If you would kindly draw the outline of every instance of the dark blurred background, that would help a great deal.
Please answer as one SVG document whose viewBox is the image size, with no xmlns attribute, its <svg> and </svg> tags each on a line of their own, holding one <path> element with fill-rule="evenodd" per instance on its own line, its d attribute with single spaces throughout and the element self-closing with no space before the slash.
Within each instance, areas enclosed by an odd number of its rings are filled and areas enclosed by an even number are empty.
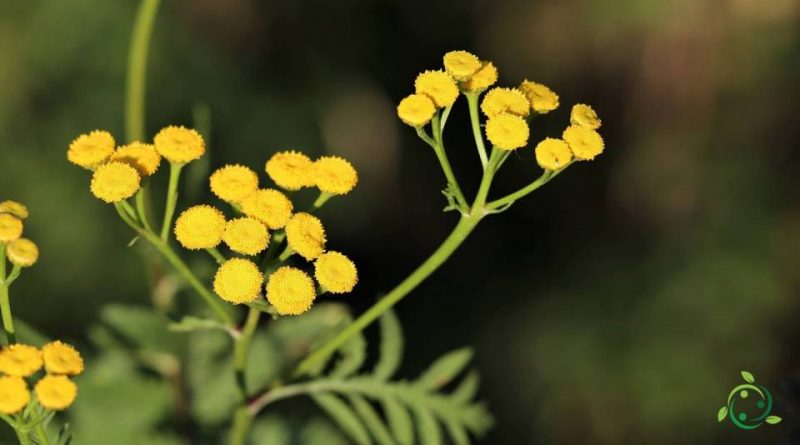
<svg viewBox="0 0 800 445">
<path fill-rule="evenodd" d="M 405 276 L 434 249 L 456 222 L 455 213 L 442 213 L 444 181 L 432 152 L 394 114 L 395 103 L 411 92 L 418 71 L 440 67 L 444 52 L 464 48 L 496 63 L 502 85 L 516 86 L 524 77 L 547 84 L 560 94 L 562 107 L 534 123 L 534 139 L 561 134 L 573 103 L 591 103 L 602 117 L 606 152 L 592 163 L 580 163 L 507 212 L 486 220 L 446 265 L 397 307 L 410 345 L 402 375 L 412 377 L 443 352 L 465 344 L 473 345 L 483 380 L 482 392 L 498 422 L 484 444 L 798 443 L 800 388 L 797 333 L 800 250 L 799 152 L 800 4 L 795 0 L 488 0 L 484 1 L 352 0 L 328 1 L 164 0 L 156 25 L 148 72 L 147 135 L 168 124 L 192 124 L 192 109 L 208 106 L 211 123 L 211 168 L 235 161 L 263 171 L 263 163 L 274 151 L 297 148 L 313 156 L 331 152 L 351 159 L 361 174 L 357 190 L 322 209 L 331 247 L 349 253 L 360 267 L 361 283 L 347 300 L 358 313 Z M 88 173 L 66 163 L 65 149 L 76 135 L 101 127 L 123 139 L 124 82 L 128 44 L 137 2 L 130 0 L 0 0 L 0 199 L 22 200 L 32 210 L 25 232 L 41 246 L 42 258 L 14 287 L 16 315 L 48 334 L 87 344 L 87 329 L 106 302 L 149 302 L 150 296 L 142 259 L 124 246 L 132 236 L 110 208 L 88 194 Z M 781 424 L 747 432 L 716 421 L 715 414 L 745 368 L 774 393 Z M 480 171 L 462 98 L 454 110 L 446 134 L 448 151 L 464 187 L 474 193 Z M 497 196 L 526 184 L 540 174 L 530 147 L 516 153 L 505 165 L 495 191 Z M 182 195 L 181 208 L 208 198 L 205 186 Z"/>
</svg>

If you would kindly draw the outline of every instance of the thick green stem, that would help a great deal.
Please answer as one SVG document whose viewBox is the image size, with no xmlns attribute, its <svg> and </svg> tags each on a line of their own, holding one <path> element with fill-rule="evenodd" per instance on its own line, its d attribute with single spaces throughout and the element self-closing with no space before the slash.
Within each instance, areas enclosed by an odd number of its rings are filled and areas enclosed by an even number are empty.
<svg viewBox="0 0 800 445">
<path fill-rule="evenodd" d="M 31 445 L 31 441 L 27 434 L 27 433 L 24 432 L 17 429 L 15 429 L 16 434 L 20 444 L 23 445 Z"/>
<path fill-rule="evenodd" d="M 16 342 L 15 331 L 10 303 L 9 286 L 10 285 L 9 280 L 6 274 L 6 243 L 0 243 L 0 311 L 2 315 L 2 320 L 6 337 L 9 345 Z"/>
<path fill-rule="evenodd" d="M 253 419 L 249 412 L 247 406 L 240 406 L 234 413 L 230 436 L 229 445 L 245 445 Z"/>
<path fill-rule="evenodd" d="M 178 191 L 178 185 L 181 171 L 183 167 L 183 164 L 170 163 L 170 174 L 167 195 L 167 199 L 164 214 L 160 237 L 162 241 L 166 242 L 168 239 L 177 201 Z"/>
<path fill-rule="evenodd" d="M 488 161 L 487 154 L 481 129 L 479 119 L 478 105 L 479 93 L 464 93 L 467 99 L 473 135 L 482 166 L 485 171 Z"/>
<path fill-rule="evenodd" d="M 141 0 L 134 24 L 129 50 L 126 92 L 126 103 L 125 118 L 126 136 L 128 141 L 143 140 L 145 133 L 144 125 L 146 80 L 148 55 L 153 27 L 158 10 L 160 0 Z"/>
</svg>

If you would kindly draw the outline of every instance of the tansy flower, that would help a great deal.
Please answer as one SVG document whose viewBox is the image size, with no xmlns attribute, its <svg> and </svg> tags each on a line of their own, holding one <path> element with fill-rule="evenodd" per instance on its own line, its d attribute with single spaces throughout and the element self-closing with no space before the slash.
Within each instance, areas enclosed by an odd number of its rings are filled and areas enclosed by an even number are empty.
<svg viewBox="0 0 800 445">
<path fill-rule="evenodd" d="M 29 267 L 36 263 L 39 255 L 39 251 L 37 245 L 31 240 L 24 238 L 19 238 L 12 241 L 8 244 L 6 252 L 9 260 L 12 264 L 24 267 Z"/>
<path fill-rule="evenodd" d="M 39 370 L 43 364 L 41 352 L 33 346 L 21 344 L 13 344 L 0 351 L 0 372 L 13 376 L 24 377 L 30 376 Z"/>
<path fill-rule="evenodd" d="M 67 377 L 62 375 L 47 375 L 38 381 L 35 387 L 36 398 L 41 406 L 47 409 L 56 410 L 63 410 L 70 406 L 76 398 L 77 394 L 77 385 Z"/>
<path fill-rule="evenodd" d="M 255 171 L 245 166 L 239 165 L 226 165 L 216 170 L 210 177 L 210 187 L 213 194 L 224 201 L 232 203 L 238 203 L 245 197 L 258 189 L 258 177 Z"/>
<path fill-rule="evenodd" d="M 314 186 L 313 172 L 313 161 L 304 154 L 294 151 L 285 151 L 274 154 L 267 162 L 265 166 L 266 173 L 278 186 L 286 190 L 295 191 L 305 187 L 310 187 Z"/>
<path fill-rule="evenodd" d="M 474 55 L 466 51 L 452 51 L 445 54 L 443 58 L 443 62 L 445 69 L 455 80 L 460 82 L 468 79 L 481 68 L 481 61 Z"/>
<path fill-rule="evenodd" d="M 332 293 L 346 293 L 352 291 L 358 280 L 355 264 L 346 256 L 338 252 L 332 251 L 328 251 L 319 256 L 315 262 L 315 276 L 320 285 L 326 290 Z"/>
<path fill-rule="evenodd" d="M 572 107 L 571 114 L 571 124 L 581 126 L 593 130 L 598 129 L 601 125 L 601 121 L 594 110 L 589 105 L 581 104 L 577 104 Z"/>
<path fill-rule="evenodd" d="M 11 214 L 5 213 L 0 213 L 0 242 L 7 242 L 12 241 L 20 237 L 23 232 L 23 224 L 21 220 Z"/>
<path fill-rule="evenodd" d="M 267 228 L 258 220 L 248 217 L 241 217 L 227 222 L 225 228 L 223 236 L 223 241 L 235 252 L 246 255 L 255 255 L 262 251 L 268 246 L 269 240 L 269 234 Z"/>
<path fill-rule="evenodd" d="M 357 172 L 349 162 L 342 158 L 334 156 L 327 156 L 317 159 L 314 163 L 314 177 L 316 185 L 322 192 L 337 195 L 342 195 L 348 193 L 355 187 L 358 181 Z"/>
<path fill-rule="evenodd" d="M 239 304 L 252 302 L 258 298 L 263 281 L 263 277 L 258 267 L 251 261 L 239 258 L 234 258 L 225 262 L 218 269 L 214 281 L 214 290 L 222 299 L 235 304 Z"/>
<path fill-rule="evenodd" d="M 0 203 L 0 213 L 7 213 L 12 215 L 21 220 L 25 220 L 29 215 L 27 207 L 20 203 L 15 201 L 7 200 Z"/>
<path fill-rule="evenodd" d="M 271 229 L 278 229 L 284 227 L 291 216 L 293 208 L 292 202 L 282 193 L 273 189 L 262 189 L 254 192 L 244 198 L 241 203 L 242 211 L 245 215 L 256 219 L 267 225 Z"/>
<path fill-rule="evenodd" d="M 524 118 L 512 114 L 504 113 L 488 119 L 486 125 L 486 133 L 487 137 L 492 144 L 499 149 L 504 150 L 513 150 L 525 146 L 527 143 L 529 135 L 529 128 L 527 123 Z"/>
<path fill-rule="evenodd" d="M 566 142 L 560 139 L 546 138 L 537 145 L 535 149 L 535 155 L 538 163 L 543 169 L 553 171 L 560 169 L 567 165 L 572 158 L 572 154 Z"/>
<path fill-rule="evenodd" d="M 487 89 L 498 81 L 498 72 L 496 67 L 490 62 L 483 62 L 481 68 L 467 80 L 461 83 L 460 85 L 463 90 L 469 92 L 481 92 Z"/>
<path fill-rule="evenodd" d="M 451 106 L 457 98 L 459 93 L 458 87 L 452 77 L 447 73 L 443 71 L 426 71 L 418 75 L 415 81 L 415 85 L 416 93 L 427 95 L 433 102 L 439 108 Z"/>
<path fill-rule="evenodd" d="M 528 99 L 531 105 L 532 110 L 539 114 L 544 114 L 556 109 L 559 105 L 559 96 L 546 86 L 532 81 L 525 80 L 521 84 L 519 88 L 525 95 Z"/>
<path fill-rule="evenodd" d="M 202 137 L 197 131 L 180 126 L 170 126 L 163 129 L 155 136 L 154 141 L 155 147 L 158 153 L 171 162 L 178 164 L 184 164 L 200 158 L 205 153 L 205 143 Z"/>
<path fill-rule="evenodd" d="M 397 108 L 397 113 L 400 119 L 405 123 L 413 127 L 420 127 L 425 125 L 430 122 L 436 112 L 436 108 L 431 99 L 427 96 L 419 94 L 412 94 L 403 99 L 399 104 Z"/>
<path fill-rule="evenodd" d="M 118 148 L 110 158 L 113 161 L 117 161 L 125 163 L 135 168 L 142 177 L 150 176 L 156 172 L 161 162 L 161 155 L 155 149 L 154 145 L 138 142 L 134 142 Z"/>
<path fill-rule="evenodd" d="M 604 142 L 600 134 L 593 130 L 581 126 L 571 125 L 564 132 L 562 137 L 567 143 L 576 159 L 583 160 L 591 160 L 604 151 Z"/>
<path fill-rule="evenodd" d="M 0 413 L 7 414 L 15 414 L 23 409 L 27 405 L 30 400 L 30 395 L 25 380 L 20 377 L 14 376 L 4 376 L 0 378 Z"/>
<path fill-rule="evenodd" d="M 481 104 L 481 111 L 488 117 L 492 117 L 502 113 L 509 113 L 524 117 L 530 113 L 530 104 L 527 98 L 521 91 L 514 89 L 497 87 L 490 90 L 485 94 Z"/>
<path fill-rule="evenodd" d="M 70 345 L 59 341 L 55 341 L 45 345 L 42 349 L 42 353 L 45 369 L 49 374 L 62 375 L 79 375 L 84 369 L 83 359 L 77 350 Z"/>
<path fill-rule="evenodd" d="M 174 230 L 176 238 L 181 245 L 186 248 L 195 250 L 212 248 L 217 246 L 221 242 L 226 224 L 225 216 L 220 211 L 213 207 L 206 205 L 196 205 L 182 212 L 176 221 Z"/>
<path fill-rule="evenodd" d="M 320 255 L 324 250 L 326 240 L 323 225 L 319 219 L 307 213 L 295 213 L 286 225 L 285 231 L 289 247 L 307 260 L 312 260 Z"/>
<path fill-rule="evenodd" d="M 279 314 L 284 315 L 298 315 L 307 311 L 311 306 L 316 296 L 316 290 L 312 279 L 305 272 L 289 266 L 285 266 L 278 269 L 270 275 L 266 286 L 267 298 Z"/>
<path fill-rule="evenodd" d="M 140 176 L 136 169 L 125 163 L 116 161 L 101 165 L 95 170 L 92 178 L 90 188 L 93 195 L 102 200 L 108 203 L 112 203 L 122 201 L 134 195 L 140 189 Z"/>
<path fill-rule="evenodd" d="M 68 160 L 72 163 L 87 169 L 93 169 L 103 163 L 114 153 L 115 141 L 112 135 L 105 131 L 101 131 L 97 130 L 80 136 L 71 143 L 68 149 L 67 156 Z"/>
</svg>

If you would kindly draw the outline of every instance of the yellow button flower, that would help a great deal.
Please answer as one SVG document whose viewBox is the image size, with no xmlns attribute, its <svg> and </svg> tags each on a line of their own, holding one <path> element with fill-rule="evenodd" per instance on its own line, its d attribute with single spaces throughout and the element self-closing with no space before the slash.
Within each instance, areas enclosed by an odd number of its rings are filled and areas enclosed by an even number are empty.
<svg viewBox="0 0 800 445">
<path fill-rule="evenodd" d="M 604 149 L 604 142 L 600 134 L 593 130 L 581 126 L 571 125 L 564 132 L 562 137 L 567 143 L 576 159 L 583 160 L 592 160 L 598 155 L 602 153 Z"/>
<path fill-rule="evenodd" d="M 19 238 L 23 232 L 23 224 L 21 220 L 14 216 L 8 213 L 0 213 L 0 242 L 5 243 Z"/>
<path fill-rule="evenodd" d="M 152 176 L 157 171 L 161 162 L 161 155 L 157 152 L 152 144 L 147 144 L 139 142 L 134 142 L 118 148 L 110 158 L 113 161 L 117 161 L 125 163 L 135 168 L 142 177 Z"/>
<path fill-rule="evenodd" d="M 115 145 L 115 141 L 112 135 L 105 131 L 96 130 L 78 137 L 70 144 L 67 154 L 68 161 L 84 168 L 92 170 L 107 160 L 113 154 Z"/>
<path fill-rule="evenodd" d="M 314 175 L 316 186 L 323 192 L 335 195 L 341 195 L 349 193 L 356 185 L 358 181 L 357 173 L 353 166 L 349 162 L 342 158 L 334 156 L 324 156 L 315 161 L 314 166 Z"/>
<path fill-rule="evenodd" d="M 285 226 L 291 216 L 293 208 L 292 202 L 282 193 L 273 189 L 261 189 L 249 195 L 242 200 L 241 204 L 243 213 L 248 216 L 256 219 L 267 225 L 268 229 L 279 229 Z"/>
<path fill-rule="evenodd" d="M 492 117 L 504 113 L 509 113 L 524 117 L 528 116 L 530 112 L 530 103 L 526 97 L 521 91 L 514 89 L 497 87 L 490 90 L 485 94 L 481 104 L 481 111 L 488 117 Z"/>
<path fill-rule="evenodd" d="M 498 79 L 498 69 L 490 62 L 483 62 L 481 68 L 467 80 L 461 83 L 461 88 L 468 92 L 481 92 L 487 89 L 496 83 Z"/>
<path fill-rule="evenodd" d="M 413 127 L 421 127 L 430 122 L 436 112 L 436 108 L 432 100 L 427 96 L 419 94 L 412 94 L 403 99 L 399 104 L 397 108 L 397 113 L 400 119 L 405 123 Z"/>
<path fill-rule="evenodd" d="M 286 190 L 295 191 L 305 187 L 314 187 L 313 170 L 313 162 L 309 157 L 302 153 L 294 151 L 285 151 L 274 154 L 267 162 L 265 166 L 266 173 L 278 186 Z"/>
<path fill-rule="evenodd" d="M 12 215 L 21 220 L 25 220 L 29 215 L 27 207 L 20 203 L 15 201 L 7 200 L 0 203 L 0 213 L 7 213 Z"/>
<path fill-rule="evenodd" d="M 459 92 L 457 85 L 451 76 L 444 71 L 426 71 L 418 75 L 415 81 L 416 94 L 423 94 L 429 97 L 437 107 L 441 108 L 451 106 L 457 99 Z"/>
<path fill-rule="evenodd" d="M 566 142 L 560 139 L 546 138 L 536 146 L 535 151 L 537 162 L 543 169 L 553 171 L 561 169 L 569 163 L 572 158 L 572 154 Z"/>
<path fill-rule="evenodd" d="M 532 110 L 539 114 L 544 114 L 556 109 L 559 105 L 559 99 L 558 95 L 545 85 L 526 80 L 522 82 L 519 88 L 527 97 L 531 105 Z"/>
<path fill-rule="evenodd" d="M 269 241 L 269 234 L 267 228 L 259 221 L 253 218 L 247 217 L 242 217 L 227 222 L 223 236 L 223 241 L 235 252 L 246 255 L 255 255 L 267 248 Z"/>
<path fill-rule="evenodd" d="M 596 113 L 589 105 L 581 104 L 575 104 L 571 111 L 571 124 L 581 126 L 593 130 L 600 128 L 601 122 Z"/>
<path fill-rule="evenodd" d="M 445 69 L 455 80 L 460 82 L 467 80 L 481 68 L 481 62 L 478 57 L 466 51 L 459 50 L 446 53 L 443 58 L 443 62 Z"/>
<path fill-rule="evenodd" d="M 206 205 L 197 205 L 190 208 L 181 213 L 176 221 L 174 232 L 179 243 L 185 248 L 195 250 L 212 248 L 217 246 L 222 240 L 226 224 L 225 216 L 216 208 Z"/>
<path fill-rule="evenodd" d="M 62 375 L 47 375 L 38 381 L 35 387 L 36 398 L 41 406 L 47 409 L 56 410 L 63 410 L 69 407 L 73 403 L 77 396 L 77 385 L 67 377 Z"/>
<path fill-rule="evenodd" d="M 312 260 L 317 257 L 324 251 L 326 239 L 324 229 L 321 221 L 317 218 L 307 213 L 300 213 L 294 214 L 287 224 L 285 230 L 288 244 L 290 248 L 307 260 Z"/>
<path fill-rule="evenodd" d="M 258 177 L 255 171 L 245 166 L 239 165 L 226 165 L 216 170 L 210 177 L 210 186 L 212 193 L 224 201 L 232 203 L 239 203 L 245 197 L 258 189 Z"/>
<path fill-rule="evenodd" d="M 154 141 L 155 147 L 158 153 L 171 162 L 178 164 L 184 164 L 200 158 L 205 153 L 205 143 L 202 137 L 196 130 L 187 128 L 180 126 L 170 126 L 163 129 L 155 136 Z"/>
<path fill-rule="evenodd" d="M 42 353 L 45 369 L 49 374 L 60 375 L 78 375 L 83 371 L 84 367 L 83 359 L 78 351 L 70 345 L 59 341 L 54 341 L 45 345 L 42 349 Z"/>
<path fill-rule="evenodd" d="M 267 298 L 270 304 L 272 304 L 278 313 L 282 315 L 299 315 L 309 310 L 316 296 L 316 290 L 312 279 L 305 272 L 289 266 L 285 266 L 278 269 L 270 275 L 266 286 Z"/>
<path fill-rule="evenodd" d="M 240 304 L 252 302 L 258 298 L 263 281 L 263 277 L 256 264 L 249 260 L 238 258 L 234 258 L 225 262 L 218 269 L 214 281 L 214 291 L 224 300 L 236 304 Z"/>
<path fill-rule="evenodd" d="M 112 203 L 122 201 L 134 195 L 140 189 L 140 176 L 136 169 L 125 163 L 114 161 L 103 165 L 97 168 L 94 172 L 91 182 L 91 191 L 93 195 L 107 203 Z"/>
<path fill-rule="evenodd" d="M 334 293 L 346 293 L 352 291 L 358 280 L 357 271 L 354 263 L 346 256 L 338 252 L 330 251 L 319 256 L 315 262 L 315 276 L 320 285 L 329 292 Z"/>
<path fill-rule="evenodd" d="M 0 413 L 7 414 L 15 414 L 22 410 L 27 405 L 30 400 L 30 394 L 25 380 L 20 377 L 12 376 L 4 376 L 0 378 Z"/>
<path fill-rule="evenodd" d="M 38 259 L 39 251 L 37 245 L 31 240 L 24 238 L 19 238 L 12 241 L 7 245 L 7 257 L 12 264 L 22 267 L 29 267 L 35 264 Z"/>
<path fill-rule="evenodd" d="M 529 128 L 527 123 L 524 118 L 512 114 L 504 113 L 488 119 L 486 125 L 486 133 L 487 137 L 492 144 L 499 149 L 504 150 L 513 150 L 525 146 L 527 143 L 529 135 Z"/>
<path fill-rule="evenodd" d="M 13 344 L 0 351 L 0 372 L 13 376 L 24 377 L 30 376 L 39 370 L 43 364 L 41 352 L 33 346 L 21 344 Z"/>
</svg>

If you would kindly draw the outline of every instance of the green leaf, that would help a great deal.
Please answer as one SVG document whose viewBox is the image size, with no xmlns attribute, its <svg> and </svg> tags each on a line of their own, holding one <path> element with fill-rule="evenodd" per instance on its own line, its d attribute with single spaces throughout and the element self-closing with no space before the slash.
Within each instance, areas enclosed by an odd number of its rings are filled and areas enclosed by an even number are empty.
<svg viewBox="0 0 800 445">
<path fill-rule="evenodd" d="M 480 379 L 478 373 L 474 371 L 470 371 L 455 390 L 451 393 L 451 398 L 456 401 L 465 404 L 471 401 L 475 396 L 479 387 Z"/>
<path fill-rule="evenodd" d="M 364 420 L 364 424 L 375 439 L 378 444 L 383 445 L 394 445 L 395 443 L 391 436 L 387 427 L 379 415 L 368 401 L 361 396 L 357 395 L 352 395 L 348 398 L 351 404 L 360 417 Z"/>
<path fill-rule="evenodd" d="M 70 424 L 65 422 L 59 431 L 56 441 L 53 445 L 69 445 L 72 438 L 72 434 L 70 430 Z"/>
<path fill-rule="evenodd" d="M 447 420 L 445 423 L 449 434 L 455 444 L 456 445 L 470 445 L 469 437 L 464 426 L 457 422 L 453 420 Z"/>
<path fill-rule="evenodd" d="M 769 416 L 766 418 L 766 422 L 769 424 L 773 424 L 773 425 L 781 422 L 782 420 L 782 418 L 778 416 L 776 416 L 772 415 L 774 416 Z"/>
<path fill-rule="evenodd" d="M 354 412 L 342 401 L 337 397 L 330 394 L 321 393 L 311 395 L 312 399 L 335 421 L 343 432 L 359 445 L 371 445 L 370 436 Z"/>
<path fill-rule="evenodd" d="M 471 348 L 462 348 L 446 354 L 435 361 L 421 376 L 417 381 L 416 385 L 425 390 L 433 390 L 445 385 L 461 372 L 471 359 L 473 354 Z"/>
<path fill-rule="evenodd" d="M 340 357 L 333 369 L 329 375 L 333 378 L 344 378 L 352 375 L 362 366 L 366 358 L 366 343 L 363 334 L 359 333 L 349 339 L 339 350 Z"/>
<path fill-rule="evenodd" d="M 724 406 L 720 408 L 717 415 L 718 421 L 718 422 L 722 422 L 725 418 L 727 415 L 728 410 L 727 406 Z"/>
<path fill-rule="evenodd" d="M 167 319 L 149 308 L 129 305 L 113 304 L 105 306 L 100 315 L 101 320 L 118 335 L 133 347 L 158 351 L 177 351 L 180 338 L 167 330 Z"/>
<path fill-rule="evenodd" d="M 168 325 L 168 330 L 174 332 L 189 332 L 199 330 L 208 330 L 219 329 L 228 332 L 228 328 L 224 325 L 215 320 L 207 319 L 191 316 L 185 316 L 178 322 L 173 322 Z"/>
<path fill-rule="evenodd" d="M 751 383 L 751 384 L 755 382 L 754 375 L 747 371 L 741 371 L 741 375 L 746 382 Z"/>
<path fill-rule="evenodd" d="M 414 441 L 413 423 L 410 415 L 406 408 L 404 408 L 394 396 L 385 396 L 382 401 L 383 410 L 386 416 L 393 435 L 399 444 L 404 445 L 412 445 Z"/>
<path fill-rule="evenodd" d="M 380 320 L 381 341 L 380 348 L 380 355 L 373 371 L 374 378 L 385 380 L 389 379 L 396 371 L 402 359 L 404 340 L 401 325 L 394 311 L 390 310 L 383 315 Z"/>
<path fill-rule="evenodd" d="M 414 411 L 420 442 L 423 445 L 442 445 L 442 436 L 440 427 L 436 419 L 427 407 L 421 404 L 416 404 L 414 407 Z"/>
</svg>

